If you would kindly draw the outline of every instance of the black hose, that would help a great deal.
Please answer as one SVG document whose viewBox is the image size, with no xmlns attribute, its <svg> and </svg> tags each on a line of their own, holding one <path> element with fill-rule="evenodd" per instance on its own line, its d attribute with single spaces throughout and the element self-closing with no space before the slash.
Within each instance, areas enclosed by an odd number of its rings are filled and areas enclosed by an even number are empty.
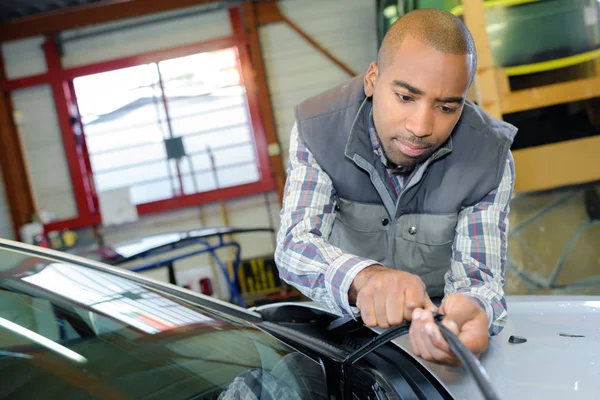
<svg viewBox="0 0 600 400">
<path fill-rule="evenodd" d="M 452 352 L 456 355 L 463 365 L 473 376 L 485 400 L 500 400 L 493 387 L 490 378 L 485 369 L 478 359 L 460 340 L 457 336 L 441 323 L 441 320 L 436 319 L 436 323 L 449 346 Z"/>
<path fill-rule="evenodd" d="M 445 315 L 438 313 L 434 313 L 434 321 L 439 328 L 451 351 L 456 355 L 463 365 L 472 375 L 485 400 L 500 400 L 493 387 L 489 375 L 478 359 L 460 340 L 457 336 L 441 323 Z M 390 328 L 384 332 L 372 339 L 366 344 L 355 351 L 346 356 L 343 362 L 346 365 L 351 365 L 383 345 L 396 338 L 404 335 L 408 333 L 410 328 L 410 322 L 405 322 L 400 325 Z"/>
</svg>

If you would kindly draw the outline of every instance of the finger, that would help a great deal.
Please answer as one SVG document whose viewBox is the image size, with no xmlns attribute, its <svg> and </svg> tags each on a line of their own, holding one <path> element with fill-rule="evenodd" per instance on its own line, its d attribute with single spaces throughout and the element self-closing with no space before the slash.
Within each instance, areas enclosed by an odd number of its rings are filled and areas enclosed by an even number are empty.
<svg viewBox="0 0 600 400">
<path fill-rule="evenodd" d="M 473 320 L 476 316 L 482 312 L 482 308 L 475 299 L 469 296 L 461 294 L 456 294 L 448 296 L 444 301 L 444 303 L 441 308 L 448 319 L 454 322 L 457 325 L 459 332 L 463 325 L 468 322 Z"/>
<path fill-rule="evenodd" d="M 386 329 L 390 327 L 387 319 L 386 310 L 387 295 L 384 291 L 380 291 L 374 295 L 374 304 L 375 316 L 377 320 L 377 325 L 381 328 Z"/>
<path fill-rule="evenodd" d="M 459 327 L 457 323 L 452 319 L 447 316 L 442 320 L 442 324 L 448 328 L 454 335 L 458 336 L 459 334 Z"/>
<path fill-rule="evenodd" d="M 435 334 L 435 330 L 438 329 L 433 322 L 423 321 L 425 333 L 422 338 L 424 346 L 425 346 L 432 357 L 433 361 L 440 363 L 440 362 L 449 361 L 450 357 L 450 354 L 444 351 L 439 348 L 434 344 L 432 339 Z"/>
<path fill-rule="evenodd" d="M 416 288 L 410 287 L 405 290 L 404 303 L 404 315 L 411 315 L 416 308 L 420 308 L 423 309 L 425 305 L 425 300 L 424 296 L 427 296 L 422 288 Z"/>
<path fill-rule="evenodd" d="M 416 328 L 411 324 L 411 325 L 409 329 L 409 337 L 414 356 L 419 357 L 420 357 L 420 349 L 415 339 L 416 334 L 415 332 Z"/>
<path fill-rule="evenodd" d="M 417 357 L 421 357 L 421 349 L 416 339 L 417 334 L 417 322 L 419 319 L 419 309 L 416 309 L 413 313 L 412 318 L 412 322 L 408 331 L 408 336 L 410 340 L 410 344 L 413 349 L 413 354 Z"/>
<path fill-rule="evenodd" d="M 426 326 L 426 330 L 428 334 L 432 344 L 435 348 L 447 354 L 451 355 L 453 354 L 448 344 L 444 338 L 438 326 L 434 323 L 428 323 L 428 326 Z"/>
<path fill-rule="evenodd" d="M 426 296 L 425 302 L 425 306 L 424 308 L 432 312 L 437 311 L 437 307 L 431 300 L 430 298 L 426 293 L 425 298 Z"/>
<path fill-rule="evenodd" d="M 386 314 L 387 320 L 390 325 L 398 325 L 402 323 L 405 318 L 404 311 L 404 294 L 396 295 L 392 294 L 387 296 L 386 305 Z M 405 319 L 409 319 L 407 315 Z"/>
<path fill-rule="evenodd" d="M 427 333 L 427 337 L 424 341 L 424 344 L 429 347 L 430 352 L 435 362 L 446 365 L 458 365 L 459 361 L 451 351 L 448 344 L 444 339 L 437 325 L 432 322 L 425 322 L 425 329 Z"/>
<path fill-rule="evenodd" d="M 487 348 L 489 340 L 489 334 L 487 326 L 469 326 L 469 329 L 461 331 L 458 337 L 468 349 L 476 355 L 481 354 Z"/>
<path fill-rule="evenodd" d="M 356 306 L 359 308 L 362 320 L 364 324 L 370 327 L 377 326 L 377 320 L 375 315 L 375 311 L 372 297 L 365 293 L 366 294 L 361 294 L 357 297 Z"/>
<path fill-rule="evenodd" d="M 411 343 L 413 349 L 414 355 L 420 357 L 421 353 L 419 344 L 416 338 L 418 335 L 418 322 L 420 318 L 420 310 L 422 310 L 418 308 L 413 311 L 411 318 L 412 322 L 409 329 L 409 336 Z"/>
<path fill-rule="evenodd" d="M 430 347 L 426 343 L 427 333 L 425 329 L 425 322 L 427 319 L 427 310 L 421 309 L 419 314 L 419 318 L 411 323 L 416 324 L 415 331 L 415 341 L 420 350 L 421 357 L 425 360 L 429 361 L 433 361 L 433 357 L 430 351 Z"/>
</svg>

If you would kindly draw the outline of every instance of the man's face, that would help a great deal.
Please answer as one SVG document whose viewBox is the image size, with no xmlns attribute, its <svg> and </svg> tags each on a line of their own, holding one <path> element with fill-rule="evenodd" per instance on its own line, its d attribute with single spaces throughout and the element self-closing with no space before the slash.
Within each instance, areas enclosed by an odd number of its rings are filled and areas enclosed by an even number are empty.
<svg viewBox="0 0 600 400">
<path fill-rule="evenodd" d="M 384 69 L 380 70 L 377 63 L 372 63 L 365 77 L 365 94 L 373 97 L 373 117 L 376 130 L 387 159 L 396 165 L 413 166 L 425 160 L 448 139 L 462 112 L 463 104 L 470 82 L 472 56 L 443 53 L 428 45 L 408 35 L 390 57 Z"/>
</svg>

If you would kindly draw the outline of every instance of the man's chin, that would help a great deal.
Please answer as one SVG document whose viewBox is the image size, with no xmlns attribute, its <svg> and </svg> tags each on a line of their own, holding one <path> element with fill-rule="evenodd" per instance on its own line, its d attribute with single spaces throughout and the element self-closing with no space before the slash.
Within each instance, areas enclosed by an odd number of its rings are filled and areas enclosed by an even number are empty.
<svg viewBox="0 0 600 400">
<path fill-rule="evenodd" d="M 421 163 L 429 157 L 429 155 L 417 157 L 411 157 L 407 155 L 403 154 L 401 155 L 395 155 L 394 159 L 390 159 L 391 162 L 400 167 L 409 168 L 413 168 L 417 165 Z"/>
</svg>

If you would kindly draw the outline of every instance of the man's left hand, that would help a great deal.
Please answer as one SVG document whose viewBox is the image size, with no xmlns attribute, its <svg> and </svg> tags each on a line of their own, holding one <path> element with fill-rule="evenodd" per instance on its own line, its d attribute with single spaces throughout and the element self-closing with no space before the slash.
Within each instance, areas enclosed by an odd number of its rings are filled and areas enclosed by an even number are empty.
<svg viewBox="0 0 600 400">
<path fill-rule="evenodd" d="M 487 314 L 482 306 L 475 298 L 462 294 L 454 294 L 447 297 L 438 311 L 446 315 L 442 323 L 456 335 L 468 349 L 478 356 L 487 348 L 489 339 Z M 460 362 L 450 349 L 433 319 L 433 315 L 431 311 L 418 308 L 413 311 L 412 321 L 409 334 L 414 354 L 426 360 L 446 365 L 459 366 Z"/>
</svg>

